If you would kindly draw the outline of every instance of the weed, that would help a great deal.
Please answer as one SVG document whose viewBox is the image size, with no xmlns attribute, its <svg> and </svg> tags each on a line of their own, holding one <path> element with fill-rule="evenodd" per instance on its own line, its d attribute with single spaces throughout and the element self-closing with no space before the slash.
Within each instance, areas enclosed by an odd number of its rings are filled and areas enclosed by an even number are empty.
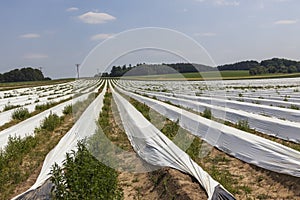
<svg viewBox="0 0 300 200">
<path fill-rule="evenodd" d="M 72 114 L 73 109 L 72 105 L 68 105 L 64 107 L 63 112 L 64 115 L 68 115 Z"/>
<path fill-rule="evenodd" d="M 47 117 L 46 117 L 42 123 L 41 128 L 42 129 L 49 131 L 55 131 L 53 130 L 61 124 L 61 118 L 55 114 L 51 114 Z"/>
<path fill-rule="evenodd" d="M 20 107 L 20 105 L 14 105 L 6 104 L 3 110 L 4 111 L 10 110 L 16 108 Z"/>
<path fill-rule="evenodd" d="M 292 109 L 299 110 L 299 107 L 295 105 L 291 105 L 290 108 Z"/>
<path fill-rule="evenodd" d="M 207 108 L 206 107 L 202 115 L 202 116 L 208 119 L 212 119 L 212 114 L 211 109 Z"/>
<path fill-rule="evenodd" d="M 66 154 L 66 158 L 64 162 L 62 167 L 60 167 L 56 164 L 53 165 L 51 171 L 51 176 L 50 180 L 55 186 L 52 191 L 53 195 L 53 198 L 58 200 L 63 199 L 122 199 L 123 195 L 120 189 L 117 184 L 118 183 L 117 179 L 118 173 L 113 169 L 100 162 L 92 155 L 90 153 L 83 143 L 79 142 L 77 145 L 77 152 L 73 151 L 71 154 Z"/>
<path fill-rule="evenodd" d="M 15 110 L 12 114 L 12 119 L 17 120 L 24 120 L 30 117 L 31 115 L 28 110 L 27 108 L 19 108 Z"/>
<path fill-rule="evenodd" d="M 249 132 L 251 130 L 249 125 L 248 120 L 239 120 L 237 124 L 236 123 L 236 128 L 237 128 L 243 131 Z"/>
</svg>

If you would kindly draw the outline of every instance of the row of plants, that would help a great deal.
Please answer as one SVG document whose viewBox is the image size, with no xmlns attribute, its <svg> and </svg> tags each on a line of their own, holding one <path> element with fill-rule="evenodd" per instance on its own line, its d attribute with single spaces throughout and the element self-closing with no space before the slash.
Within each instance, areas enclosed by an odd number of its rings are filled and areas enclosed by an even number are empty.
<svg viewBox="0 0 300 200">
<path fill-rule="evenodd" d="M 63 163 L 61 167 L 56 164 L 53 165 L 51 171 L 51 177 L 50 179 L 54 186 L 52 190 L 52 195 L 53 199 L 61 200 L 70 199 L 81 199 L 85 200 L 96 199 L 104 200 L 111 199 L 117 200 L 118 199 L 122 199 L 122 192 L 118 187 L 118 183 L 117 179 L 118 173 L 113 169 L 108 167 L 95 158 L 86 147 L 86 143 L 80 141 L 77 145 L 77 150 L 66 154 L 66 158 Z"/>
<path fill-rule="evenodd" d="M 54 135 L 53 131 L 57 129 L 62 125 L 67 123 L 70 116 L 64 115 L 66 116 L 59 117 L 55 114 L 51 114 L 45 118 L 41 124 L 41 126 L 35 130 L 34 135 L 22 138 L 15 136 L 10 136 L 8 143 L 5 148 L 0 150 L 0 199 L 6 199 L 11 198 L 14 192 L 18 185 L 27 180 L 32 173 L 40 166 L 48 152 L 58 143 L 63 134 L 58 134 Z M 68 126 L 70 129 L 73 123 L 69 123 Z"/>
<path fill-rule="evenodd" d="M 103 102 L 104 104 L 101 113 L 100 113 L 98 122 L 100 127 L 94 135 L 84 141 L 79 142 L 77 146 L 77 150 L 67 154 L 64 163 L 61 167 L 56 164 L 52 166 L 51 177 L 51 181 L 55 186 L 52 191 L 53 199 L 123 199 L 123 194 L 121 189 L 118 185 L 118 174 L 116 170 L 107 166 L 109 161 L 111 165 L 116 160 L 111 160 L 109 153 L 115 151 L 105 138 L 110 137 L 113 127 L 110 121 L 111 114 L 111 104 L 112 98 L 111 93 L 106 92 Z M 101 92 L 103 88 L 100 88 L 99 92 Z"/>
<path fill-rule="evenodd" d="M 5 148 L 0 150 L 0 199 L 9 199 L 18 185 L 27 180 L 30 175 L 41 165 L 45 157 L 51 149 L 53 149 L 66 132 L 73 126 L 75 120 L 73 116 L 79 116 L 94 99 L 97 94 L 92 94 L 84 101 L 76 102 L 76 110 L 73 110 L 74 106 L 70 105 L 65 106 L 63 110 L 64 115 L 60 117 L 55 114 L 48 115 L 41 123 L 40 127 L 36 128 L 33 136 L 29 136 L 22 138 L 14 136 L 10 136 L 8 144 Z M 29 114 L 25 111 L 21 111 L 20 117 L 25 113 Z"/>
<path fill-rule="evenodd" d="M 71 99 L 70 98 L 57 102 L 52 102 L 39 105 L 36 105 L 35 110 L 36 111 L 31 112 L 26 108 L 24 107 L 16 106 L 17 108 L 12 112 L 11 117 L 12 120 L 8 122 L 1 126 L 0 127 L 0 131 L 1 131 L 10 127 L 33 116 L 38 114 L 59 104 L 67 101 Z M 12 109 L 11 107 L 10 109 Z"/>
</svg>

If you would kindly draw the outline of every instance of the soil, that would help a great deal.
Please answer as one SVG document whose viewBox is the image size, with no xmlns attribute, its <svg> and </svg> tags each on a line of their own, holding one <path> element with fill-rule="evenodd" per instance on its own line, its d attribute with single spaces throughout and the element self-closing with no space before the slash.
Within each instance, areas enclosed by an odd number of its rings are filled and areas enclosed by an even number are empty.
<svg viewBox="0 0 300 200">
<path fill-rule="evenodd" d="M 226 162 L 221 162 L 217 163 L 217 168 L 221 170 L 227 170 L 237 181 L 236 185 L 243 186 L 250 188 L 250 192 L 249 193 L 242 190 L 238 193 L 234 195 L 237 199 L 300 199 L 300 178 L 290 176 L 285 174 L 281 174 L 269 171 L 247 163 L 245 163 L 218 150 L 213 148 L 211 152 L 208 156 L 211 159 L 223 156 L 230 161 Z M 213 166 L 212 162 L 207 162 L 205 163 L 203 159 L 200 164 L 208 169 Z"/>
</svg>

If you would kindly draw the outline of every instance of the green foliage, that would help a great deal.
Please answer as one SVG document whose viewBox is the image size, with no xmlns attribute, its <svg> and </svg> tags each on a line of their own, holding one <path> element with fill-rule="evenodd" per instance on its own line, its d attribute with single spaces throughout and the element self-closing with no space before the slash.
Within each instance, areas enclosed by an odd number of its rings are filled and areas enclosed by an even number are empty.
<svg viewBox="0 0 300 200">
<path fill-rule="evenodd" d="M 15 110 L 12 114 L 12 119 L 17 120 L 24 120 L 30 117 L 31 116 L 27 108 L 19 108 Z"/>
<path fill-rule="evenodd" d="M 236 125 L 237 128 L 244 131 L 249 132 L 251 130 L 249 125 L 248 120 L 239 120 L 237 124 Z"/>
<path fill-rule="evenodd" d="M 131 98 L 130 101 L 131 104 L 140 112 L 141 112 L 144 117 L 149 121 L 151 120 L 149 115 L 150 107 L 149 108 L 146 104 L 142 103 L 139 102 Z"/>
<path fill-rule="evenodd" d="M 238 182 L 234 177 L 228 170 L 224 169 L 218 169 L 214 164 L 207 172 L 217 181 L 230 192 L 233 194 L 237 194 L 239 193 L 239 189 L 235 186 L 236 184 L 237 186 Z"/>
<path fill-rule="evenodd" d="M 208 119 L 212 119 L 212 114 L 211 109 L 207 108 L 206 107 L 202 115 L 202 116 Z"/>
<path fill-rule="evenodd" d="M 169 120 L 168 119 L 161 131 L 163 133 L 170 139 L 172 140 L 176 135 L 178 132 L 179 126 L 180 128 L 179 124 L 179 120 L 178 120 L 175 122 L 173 122 Z"/>
<path fill-rule="evenodd" d="M 46 117 L 42 123 L 41 128 L 42 129 L 49 131 L 55 131 L 53 130 L 61 124 L 61 118 L 55 114 L 51 114 L 47 117 Z"/>
<path fill-rule="evenodd" d="M 63 112 L 64 115 L 68 115 L 72 114 L 73 108 L 73 106 L 72 105 L 68 105 L 64 107 Z"/>
<path fill-rule="evenodd" d="M 4 150 L 0 150 L 0 199 L 9 199 L 8 196 L 13 192 L 12 189 L 14 185 L 18 184 L 26 179 L 26 175 L 20 167 L 16 167 L 22 164 L 23 157 L 29 152 L 36 146 L 38 142 L 35 137 L 29 136 L 23 139 L 19 137 L 13 137 L 9 136 L 8 143 Z"/>
<path fill-rule="evenodd" d="M 163 64 L 149 64 L 141 63 L 134 66 L 129 65 L 128 68 L 126 65 L 120 66 L 113 66 L 111 72 L 108 76 L 115 77 L 119 77 L 124 75 L 129 76 L 153 75 L 166 74 L 187 73 L 195 73 L 210 71 L 216 71 L 216 69 L 205 65 L 198 64 L 184 63 Z"/>
<path fill-rule="evenodd" d="M 112 94 L 107 92 L 106 92 L 104 97 L 102 111 L 100 114 L 99 119 L 98 121 L 101 126 L 101 127 L 105 129 L 107 127 L 109 127 L 109 113 L 111 106 L 111 100 Z"/>
<path fill-rule="evenodd" d="M 300 72 L 300 62 L 284 59 L 274 58 L 273 59 L 265 60 L 261 62 L 261 63 L 254 67 L 250 68 L 249 73 L 250 71 L 250 75 L 268 74 L 281 73 L 293 73 Z"/>
<path fill-rule="evenodd" d="M 186 151 L 187 154 L 195 161 L 199 156 L 199 155 L 201 148 L 202 142 L 200 138 L 196 137 L 195 137 L 192 143 Z"/>
<path fill-rule="evenodd" d="M 292 104 L 290 107 L 292 109 L 299 110 L 299 107 L 295 105 Z"/>
<path fill-rule="evenodd" d="M 53 198 L 58 200 L 62 199 L 104 199 L 102 200 L 111 199 L 122 199 L 123 195 L 121 191 L 118 187 L 117 177 L 118 175 L 116 171 L 108 167 L 100 162 L 91 155 L 82 142 L 79 142 L 77 146 L 77 152 L 71 152 L 70 154 L 66 154 L 66 158 L 62 167 L 60 167 L 56 164 L 52 166 L 51 172 L 51 176 L 50 180 L 54 185 L 53 194 Z"/>
<path fill-rule="evenodd" d="M 48 109 L 54 106 L 55 104 L 56 103 L 48 102 L 47 103 L 38 105 L 35 106 L 35 110 L 40 112 Z"/>
<path fill-rule="evenodd" d="M 41 71 L 39 69 L 35 69 L 28 67 L 29 68 L 15 69 L 10 71 L 3 74 L 0 74 L 0 82 L 15 82 L 32 81 L 52 80 L 48 78 L 45 78 Z"/>
<path fill-rule="evenodd" d="M 256 61 L 241 61 L 243 62 L 239 62 L 232 64 L 228 64 L 220 66 L 218 66 L 218 70 L 222 71 L 229 70 L 248 70 L 252 68 L 257 66 L 259 63 Z"/>
<path fill-rule="evenodd" d="M 12 109 L 20 107 L 20 105 L 14 105 L 6 104 L 4 108 L 3 107 L 3 111 L 11 110 Z"/>
</svg>

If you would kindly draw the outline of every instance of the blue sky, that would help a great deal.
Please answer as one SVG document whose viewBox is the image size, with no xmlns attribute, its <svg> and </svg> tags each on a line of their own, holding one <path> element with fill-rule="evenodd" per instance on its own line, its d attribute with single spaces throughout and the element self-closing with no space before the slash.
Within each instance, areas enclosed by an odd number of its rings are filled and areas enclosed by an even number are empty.
<svg viewBox="0 0 300 200">
<path fill-rule="evenodd" d="M 53 78 L 70 77 L 75 77 L 75 63 L 81 63 L 93 48 L 108 37 L 130 29 L 146 27 L 159 27 L 171 29 L 181 32 L 194 39 L 204 47 L 217 65 L 251 59 L 260 60 L 275 57 L 280 57 L 300 60 L 299 50 L 300 46 L 300 16 L 299 11 L 300 1 L 296 0 L 153 0 L 149 1 L 143 0 L 112 0 L 108 1 L 100 0 L 1 0 L 0 13 L 1 34 L 0 43 L 0 72 L 4 72 L 17 67 L 27 66 L 42 67 L 44 74 Z M 125 62 L 133 64 L 143 60 L 131 56 Z M 161 60 L 153 60 L 153 62 L 176 62 L 176 58 L 164 60 L 162 57 Z M 144 62 L 151 62 L 151 58 L 147 58 Z"/>
</svg>

